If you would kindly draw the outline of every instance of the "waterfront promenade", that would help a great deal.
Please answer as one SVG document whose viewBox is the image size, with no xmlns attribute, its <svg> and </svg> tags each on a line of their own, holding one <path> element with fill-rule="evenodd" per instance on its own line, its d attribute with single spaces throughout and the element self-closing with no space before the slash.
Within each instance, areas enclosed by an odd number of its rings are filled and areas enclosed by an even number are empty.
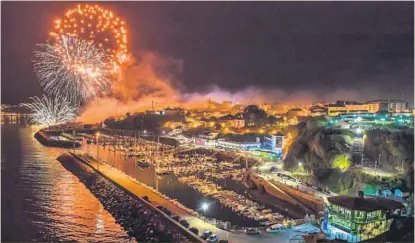
<svg viewBox="0 0 415 243">
<path fill-rule="evenodd" d="M 261 242 L 268 243 L 275 242 L 288 243 L 291 239 L 299 234 L 298 230 L 305 227 L 304 226 L 300 226 L 293 230 L 285 230 L 279 233 L 270 234 L 268 233 L 262 233 L 261 235 L 253 236 L 246 235 L 242 232 L 232 232 L 216 228 L 214 225 L 205 222 L 192 212 L 175 204 L 167 198 L 164 197 L 160 194 L 141 183 L 136 181 L 115 168 L 103 162 L 98 163 L 96 159 L 89 157 L 82 153 L 78 155 L 95 170 L 112 181 L 114 183 L 138 197 L 147 196 L 153 205 L 160 205 L 166 208 L 174 214 L 188 221 L 191 227 L 195 227 L 199 229 L 199 234 L 206 230 L 209 230 L 218 235 L 220 239 L 229 241 L 230 242 L 240 242 L 244 243 L 253 242 Z M 312 229 L 316 230 L 318 228 L 309 225 L 307 230 Z"/>
</svg>

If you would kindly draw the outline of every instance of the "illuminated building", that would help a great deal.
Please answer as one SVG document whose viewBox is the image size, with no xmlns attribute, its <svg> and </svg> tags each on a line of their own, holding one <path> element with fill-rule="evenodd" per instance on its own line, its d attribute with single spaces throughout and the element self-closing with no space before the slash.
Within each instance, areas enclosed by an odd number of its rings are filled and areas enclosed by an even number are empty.
<svg viewBox="0 0 415 243">
<path fill-rule="evenodd" d="M 245 151 L 249 150 L 260 149 L 261 147 L 261 143 L 259 142 L 240 142 L 232 141 L 218 140 L 216 144 L 216 146 L 217 148 L 235 150 L 245 150 Z"/>
<path fill-rule="evenodd" d="M 329 104 L 327 108 L 327 114 L 330 116 L 336 116 L 340 114 L 351 113 L 367 113 L 368 111 L 368 104 L 363 104 L 358 102 L 344 101 L 337 101 L 337 103 L 333 104 Z"/>
<path fill-rule="evenodd" d="M 405 112 L 409 110 L 408 103 L 404 101 L 389 101 L 388 106 L 389 113 L 390 112 L 396 113 Z"/>
<path fill-rule="evenodd" d="M 245 125 L 245 120 L 241 119 L 234 119 L 230 121 L 230 123 L 231 127 L 236 128 L 243 128 Z"/>
<path fill-rule="evenodd" d="M 388 111 L 388 103 L 385 101 L 379 100 L 377 101 L 371 101 L 367 103 L 368 107 L 368 112 L 371 113 L 375 113 L 381 111 Z"/>
<path fill-rule="evenodd" d="M 266 136 L 265 135 L 264 140 L 263 147 L 270 150 L 275 151 L 282 153 L 282 149 L 284 146 L 284 139 L 285 137 L 281 134 L 278 135 Z"/>
<path fill-rule="evenodd" d="M 327 110 L 325 108 L 318 106 L 312 106 L 310 109 L 310 113 L 309 111 L 310 116 L 314 116 L 312 117 L 319 116 L 323 116 L 327 115 Z"/>
<path fill-rule="evenodd" d="M 323 224 L 323 230 L 332 238 L 347 240 L 349 242 L 357 242 L 373 238 L 383 233 L 388 231 L 393 220 L 393 215 L 400 215 L 405 206 L 402 203 L 389 199 L 381 197 L 372 197 L 363 196 L 363 192 L 359 192 L 359 197 L 339 196 L 329 197 L 328 200 L 329 203 L 328 210 L 324 217 Z"/>
<path fill-rule="evenodd" d="M 336 116 L 340 114 L 349 113 L 367 113 L 388 112 L 395 113 L 408 112 L 409 110 L 408 103 L 404 101 L 386 100 L 376 100 L 365 103 L 363 103 L 348 101 L 338 101 L 334 104 L 329 104 L 327 108 L 329 116 Z"/>
</svg>

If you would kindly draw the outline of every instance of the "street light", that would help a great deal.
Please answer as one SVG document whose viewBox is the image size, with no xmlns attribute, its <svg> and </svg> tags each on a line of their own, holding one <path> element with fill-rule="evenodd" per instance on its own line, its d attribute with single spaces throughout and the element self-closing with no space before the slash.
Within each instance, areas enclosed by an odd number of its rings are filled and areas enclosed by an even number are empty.
<svg viewBox="0 0 415 243">
<path fill-rule="evenodd" d="M 97 149 L 97 157 L 98 171 L 99 169 L 99 156 L 98 158 L 99 150 L 99 140 L 100 132 L 97 132 L 96 135 Z"/>
<path fill-rule="evenodd" d="M 209 206 L 209 204 L 205 203 L 203 203 L 201 207 L 201 209 L 205 212 L 208 210 Z"/>
<path fill-rule="evenodd" d="M 298 165 L 301 166 L 304 164 L 301 162 L 299 162 Z"/>
</svg>

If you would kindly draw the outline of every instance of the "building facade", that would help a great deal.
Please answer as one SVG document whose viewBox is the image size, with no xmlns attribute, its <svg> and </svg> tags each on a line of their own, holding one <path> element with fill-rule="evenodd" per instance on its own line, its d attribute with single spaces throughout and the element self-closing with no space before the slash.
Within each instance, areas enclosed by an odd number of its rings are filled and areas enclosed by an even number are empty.
<svg viewBox="0 0 415 243">
<path fill-rule="evenodd" d="M 358 197 L 341 196 L 329 197 L 328 216 L 325 223 L 323 221 L 323 230 L 331 237 L 329 238 L 346 240 L 349 242 L 357 242 L 373 238 L 383 233 L 388 231 L 393 220 L 393 215 L 397 214 L 399 215 L 401 210 L 404 210 L 404 205 L 399 202 L 381 197 L 364 197 L 362 191 Z"/>
<path fill-rule="evenodd" d="M 261 143 L 257 142 L 238 142 L 232 141 L 218 140 L 216 144 L 216 147 L 221 149 L 238 150 L 243 150 L 247 151 L 249 150 L 260 149 L 261 147 Z"/>
<path fill-rule="evenodd" d="M 267 149 L 269 149 L 273 151 L 282 152 L 282 148 L 284 147 L 284 136 L 282 135 L 274 135 L 270 136 L 265 136 L 264 138 L 263 147 Z"/>
</svg>

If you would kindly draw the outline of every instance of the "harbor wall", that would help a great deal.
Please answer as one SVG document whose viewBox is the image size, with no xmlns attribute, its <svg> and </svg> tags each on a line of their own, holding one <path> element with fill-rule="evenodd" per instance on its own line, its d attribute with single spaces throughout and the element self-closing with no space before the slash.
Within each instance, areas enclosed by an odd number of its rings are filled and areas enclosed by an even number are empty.
<svg viewBox="0 0 415 243">
<path fill-rule="evenodd" d="M 316 213 L 323 211 L 324 207 L 324 206 L 323 202 L 314 196 L 296 189 L 292 187 L 285 185 L 274 180 L 273 179 L 272 183 L 289 195 L 306 206 L 311 209 Z"/>
<path fill-rule="evenodd" d="M 252 174 L 250 174 L 250 177 L 252 180 L 257 186 L 262 185 L 267 193 L 268 193 L 285 201 L 293 204 L 297 206 L 298 202 L 283 192 L 277 189 L 270 186 L 268 182 L 261 178 L 259 178 L 255 176 Z"/>
<path fill-rule="evenodd" d="M 34 136 L 42 145 L 52 147 L 72 148 L 73 148 L 75 144 L 75 148 L 77 148 L 81 146 L 81 145 L 79 142 L 67 140 L 61 140 L 51 139 L 47 133 L 42 131 L 38 131 Z"/>
<path fill-rule="evenodd" d="M 87 166 L 103 178 L 108 181 L 129 195 L 155 213 L 163 217 L 163 222 L 165 222 L 168 226 L 184 235 L 188 239 L 192 242 L 206 242 L 195 234 L 177 222 L 172 219 L 162 211 L 155 207 L 150 203 L 139 197 L 108 177 L 96 169 L 87 162 L 80 157 L 70 152 L 69 154 L 62 154 L 58 160 L 65 160 L 74 163 L 83 164 L 81 165 Z"/>
</svg>

